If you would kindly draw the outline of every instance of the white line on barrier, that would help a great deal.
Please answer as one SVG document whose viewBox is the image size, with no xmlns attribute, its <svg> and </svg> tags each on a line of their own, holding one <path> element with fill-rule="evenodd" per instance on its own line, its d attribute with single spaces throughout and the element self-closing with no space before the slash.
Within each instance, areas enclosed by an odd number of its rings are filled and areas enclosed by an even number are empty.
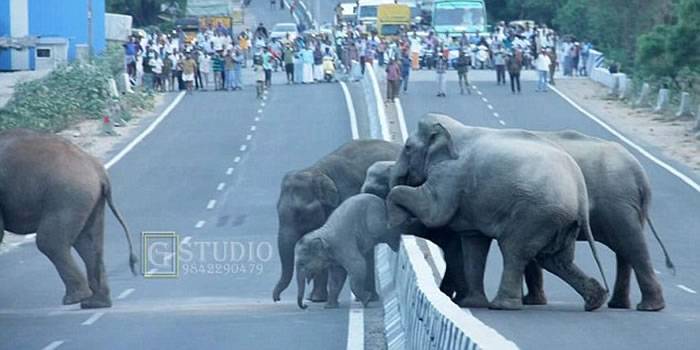
<svg viewBox="0 0 700 350">
<path fill-rule="evenodd" d="M 65 341 L 63 340 L 57 340 L 59 341 L 54 341 L 52 342 L 48 345 L 41 349 L 44 350 L 54 350 L 61 346 L 61 345 L 65 343 Z"/>
<path fill-rule="evenodd" d="M 212 200 L 214 199 L 210 200 L 209 199 L 208 205 L 207 203 L 206 209 L 210 210 L 214 208 L 216 204 L 216 200 Z"/>
<path fill-rule="evenodd" d="M 353 140 L 359 139 L 359 133 L 358 129 L 356 113 L 349 89 L 347 87 L 346 83 L 341 81 L 340 85 L 343 92 L 350 120 L 351 132 Z"/>
<path fill-rule="evenodd" d="M 124 299 L 134 292 L 136 290 L 133 288 L 128 288 L 118 295 L 117 299 L 121 300 Z"/>
<path fill-rule="evenodd" d="M 686 292 L 693 294 L 697 294 L 697 291 L 694 290 L 686 286 L 681 284 L 677 284 L 676 286 L 680 289 Z"/>
<path fill-rule="evenodd" d="M 560 91 L 555 87 L 550 85 L 550 88 L 566 101 L 583 114 L 601 126 L 609 132 L 628 145 L 653 162 L 681 180 L 696 191 L 700 193 L 700 185 L 694 181 L 689 177 L 665 162 L 659 159 L 646 150 L 629 139 L 594 115 L 584 109 Z"/>
<path fill-rule="evenodd" d="M 174 100 L 144 131 L 135 138 L 123 149 L 108 162 L 105 164 L 105 168 L 109 169 L 120 160 L 145 138 L 147 136 L 162 122 L 185 96 L 185 91 L 182 91 Z"/>
<path fill-rule="evenodd" d="M 400 99 L 397 97 L 395 100 L 395 105 L 396 107 L 398 120 L 401 136 L 402 141 L 405 142 L 408 137 L 408 132 L 405 120 L 403 107 L 402 106 Z"/>
<path fill-rule="evenodd" d="M 229 167 L 226 172 L 226 175 L 230 175 L 232 174 L 234 169 L 231 167 Z"/>
<path fill-rule="evenodd" d="M 226 184 L 223 182 L 221 182 L 217 187 L 217 191 L 222 191 L 224 188 Z"/>
<path fill-rule="evenodd" d="M 206 222 L 203 220 L 201 220 L 196 223 L 195 228 L 202 228 L 205 224 Z"/>
<path fill-rule="evenodd" d="M 444 275 L 446 268 L 446 264 L 442 250 L 435 244 L 427 240 L 426 239 L 426 243 L 429 249 L 430 254 L 440 275 Z"/>
<path fill-rule="evenodd" d="M 92 316 L 82 323 L 83 326 L 88 326 L 93 324 L 103 316 L 104 316 L 105 313 L 103 312 L 97 312 L 92 315 Z"/>
</svg>

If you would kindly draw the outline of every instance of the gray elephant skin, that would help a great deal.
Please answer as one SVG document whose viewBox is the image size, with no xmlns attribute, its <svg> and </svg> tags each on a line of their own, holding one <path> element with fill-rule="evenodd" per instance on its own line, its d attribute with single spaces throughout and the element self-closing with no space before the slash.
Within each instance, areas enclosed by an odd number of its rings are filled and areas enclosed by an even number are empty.
<svg viewBox="0 0 700 350">
<path fill-rule="evenodd" d="M 573 262 L 575 241 L 580 232 L 586 235 L 604 281 L 603 271 L 597 256 L 589 224 L 587 191 L 582 172 L 571 156 L 558 147 L 524 130 L 502 130 L 468 127 L 444 115 L 428 114 L 420 120 L 417 131 L 409 137 L 396 164 L 392 178 L 392 188 L 387 198 L 390 228 L 415 217 L 429 228 L 446 227 L 462 235 L 462 249 L 465 256 L 485 258 L 491 239 L 496 239 L 503 256 L 503 271 L 497 295 L 490 304 L 481 296 L 469 302 L 475 306 L 487 306 L 497 309 L 518 309 L 522 307 L 522 279 L 526 265 L 533 260 L 568 283 L 584 298 L 586 311 L 598 309 L 607 299 L 607 291 L 594 279 L 583 273 Z M 482 272 L 466 276 L 483 282 L 483 266 L 469 265 L 468 267 Z"/>
<path fill-rule="evenodd" d="M 129 262 L 131 270 L 135 274 L 136 257 L 132 252 L 132 245 L 127 227 L 113 204 L 109 180 L 103 165 L 96 159 L 61 137 L 22 129 L 0 132 L 0 242 L 5 230 L 22 235 L 36 232 L 36 246 L 53 263 L 65 286 L 64 305 L 80 303 L 82 308 L 111 307 L 110 293 L 105 272 L 103 244 L 104 238 L 104 212 L 106 203 L 123 228 L 129 245 Z M 87 275 L 87 280 L 71 255 L 71 247 L 75 248 L 85 264 Z"/>
<path fill-rule="evenodd" d="M 280 301 L 280 295 L 290 284 L 294 271 L 295 244 L 306 234 L 322 226 L 333 211 L 346 199 L 359 193 L 368 167 L 377 161 L 395 160 L 400 152 L 401 145 L 380 140 L 355 140 L 344 145 L 327 155 L 308 168 L 289 172 L 283 178 L 277 205 L 278 219 L 278 246 L 281 264 L 281 276 L 273 291 L 273 301 Z M 318 273 L 314 279 L 314 286 L 309 299 L 319 303 L 327 300 L 327 274 Z"/>
<path fill-rule="evenodd" d="M 374 286 L 366 283 L 374 278 L 374 267 L 372 261 L 375 246 L 380 243 L 387 243 L 394 251 L 398 250 L 401 232 L 407 228 L 396 228 L 391 230 L 387 228 L 387 214 L 384 200 L 372 194 L 362 193 L 349 198 L 336 209 L 322 227 L 304 236 L 295 245 L 295 260 L 298 288 L 297 304 L 303 309 L 307 307 L 303 302 L 305 282 L 311 277 L 329 270 L 328 300 L 325 308 L 338 308 L 338 296 L 349 274 L 351 289 L 357 298 L 366 306 L 374 293 Z"/>
</svg>

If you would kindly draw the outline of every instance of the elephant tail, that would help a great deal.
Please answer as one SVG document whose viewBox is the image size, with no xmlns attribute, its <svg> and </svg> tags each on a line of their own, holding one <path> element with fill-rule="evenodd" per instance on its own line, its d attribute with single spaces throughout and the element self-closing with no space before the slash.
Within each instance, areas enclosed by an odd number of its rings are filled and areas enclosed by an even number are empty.
<svg viewBox="0 0 700 350">
<path fill-rule="evenodd" d="M 107 179 L 102 186 L 102 190 L 106 201 L 111 211 L 115 217 L 122 227 L 124 231 L 127 240 L 129 251 L 129 263 L 131 271 L 133 275 L 137 275 L 136 267 L 138 260 L 136 256 L 133 252 L 133 247 L 129 231 L 127 226 L 124 220 L 119 212 L 116 208 L 113 202 L 111 192 L 111 187 Z"/>
<path fill-rule="evenodd" d="M 593 256 L 598 268 L 602 278 L 606 291 L 606 293 L 610 291 L 608 283 L 598 255 L 597 250 L 595 246 L 595 242 L 591 231 L 590 224 L 587 219 L 587 214 L 586 216 L 586 220 L 582 222 L 581 228 L 584 232 L 586 239 L 588 242 L 592 252 Z"/>
<path fill-rule="evenodd" d="M 659 244 L 662 250 L 665 257 L 665 263 L 667 268 L 671 271 L 674 276 L 676 275 L 676 270 L 675 266 L 671 260 L 667 250 L 664 244 L 660 238 L 656 230 L 652 220 L 651 217 L 647 216 L 647 221 L 652 232 L 655 238 Z"/>
</svg>

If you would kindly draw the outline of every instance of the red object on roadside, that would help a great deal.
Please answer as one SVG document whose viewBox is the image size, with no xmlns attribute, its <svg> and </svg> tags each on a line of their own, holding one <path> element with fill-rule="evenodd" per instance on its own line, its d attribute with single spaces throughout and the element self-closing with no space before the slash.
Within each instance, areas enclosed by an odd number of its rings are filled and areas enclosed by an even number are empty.
<svg viewBox="0 0 700 350">
<path fill-rule="evenodd" d="M 103 124 L 108 124 L 110 123 L 110 119 L 109 116 L 104 116 L 103 119 Z"/>
</svg>

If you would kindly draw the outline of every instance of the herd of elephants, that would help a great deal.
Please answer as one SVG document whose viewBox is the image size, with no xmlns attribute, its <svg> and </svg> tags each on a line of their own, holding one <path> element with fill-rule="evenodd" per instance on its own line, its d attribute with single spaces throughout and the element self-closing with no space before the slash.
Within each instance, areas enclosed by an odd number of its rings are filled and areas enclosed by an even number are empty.
<svg viewBox="0 0 700 350">
<path fill-rule="evenodd" d="M 667 268 L 675 269 L 649 217 L 651 190 L 647 175 L 636 158 L 621 145 L 572 131 L 536 132 L 517 129 L 494 129 L 466 126 L 443 114 L 427 114 L 421 118 L 415 131 L 403 145 L 380 140 L 357 140 L 347 143 L 305 169 L 288 172 L 283 178 L 277 208 L 279 222 L 278 243 L 282 274 L 272 294 L 275 302 L 290 284 L 295 270 L 298 284 L 297 304 L 304 309 L 305 286 L 313 279 L 313 288 L 308 297 L 312 302 L 326 302 L 328 308 L 338 307 L 338 296 L 349 275 L 351 292 L 365 305 L 378 297 L 374 283 L 374 247 L 381 242 L 398 251 L 402 233 L 429 239 L 442 249 L 447 266 L 439 289 L 461 307 L 487 307 L 495 309 L 520 309 L 524 305 L 546 305 L 542 268 L 561 278 L 583 297 L 586 311 L 596 310 L 606 302 L 609 308 L 630 308 L 630 277 L 633 269 L 642 295 L 636 310 L 657 311 L 665 307 L 662 288 L 657 279 L 646 244 L 644 228 L 647 223 L 664 252 Z M 126 225 L 112 202 L 108 176 L 101 162 L 59 136 L 26 130 L 11 130 L 0 133 L 0 243 L 4 230 L 19 234 L 36 233 L 37 248 L 51 260 L 66 287 L 63 304 L 78 304 L 83 308 L 111 307 L 111 302 L 103 258 L 104 214 L 106 204 L 122 225 L 129 245 L 131 271 L 136 274 L 136 261 Z M 493 300 L 487 300 L 483 285 L 487 255 L 494 238 L 504 259 L 499 290 Z M 574 262 L 575 241 L 588 241 L 604 284 L 585 274 Z M 616 254 L 617 269 L 612 297 L 608 300 L 609 288 L 593 241 L 603 243 Z M 86 265 L 86 279 L 70 253 L 73 246 Z M 523 275 L 528 293 L 523 295 Z"/>
</svg>

